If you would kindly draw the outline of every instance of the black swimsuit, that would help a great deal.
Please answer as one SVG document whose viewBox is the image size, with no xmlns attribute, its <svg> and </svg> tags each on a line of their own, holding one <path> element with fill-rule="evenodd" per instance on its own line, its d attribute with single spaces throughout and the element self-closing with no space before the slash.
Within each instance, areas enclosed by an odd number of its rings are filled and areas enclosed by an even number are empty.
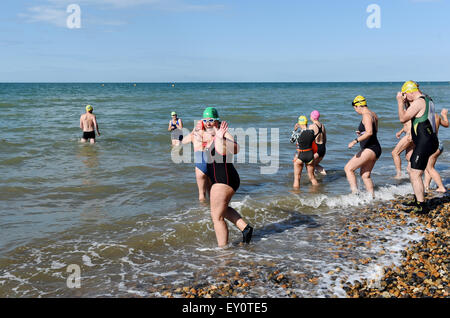
<svg viewBox="0 0 450 318">
<path fill-rule="evenodd" d="M 91 131 L 87 132 L 83 132 L 83 136 L 82 138 L 87 140 L 90 139 L 95 139 L 95 131 Z"/>
<path fill-rule="evenodd" d="M 326 152 L 326 148 L 325 143 L 322 143 L 320 144 L 316 142 L 316 144 L 318 148 L 317 152 L 319 156 L 321 158 L 325 156 Z M 313 137 L 316 138 L 319 134 L 323 134 L 322 128 L 323 126 L 322 124 L 320 127 L 316 124 L 314 123 L 318 128 L 319 130 L 317 134 Z"/>
<path fill-rule="evenodd" d="M 232 163 L 227 163 L 226 159 L 226 155 L 222 155 L 218 154 L 217 163 L 216 160 L 215 142 L 214 140 L 209 148 L 205 148 L 205 152 L 208 157 L 207 165 L 206 174 L 211 181 L 212 185 L 216 183 L 220 183 L 229 185 L 236 192 L 240 184 L 240 180 L 239 175 Z"/>
<path fill-rule="evenodd" d="M 297 141 L 297 145 L 298 157 L 302 162 L 306 164 L 310 164 L 314 159 L 314 153 L 312 149 L 312 143 L 313 143 L 315 139 L 314 132 L 313 130 L 302 130 L 298 136 Z"/>
<path fill-rule="evenodd" d="M 381 156 L 382 151 L 381 147 L 377 138 L 377 133 L 375 121 L 372 118 L 372 132 L 373 132 L 372 136 L 368 139 L 361 141 L 360 144 L 361 150 L 367 149 L 367 148 L 372 150 L 375 154 L 377 159 Z M 362 120 L 359 126 L 359 130 L 361 134 L 366 131 L 363 123 Z"/>
</svg>

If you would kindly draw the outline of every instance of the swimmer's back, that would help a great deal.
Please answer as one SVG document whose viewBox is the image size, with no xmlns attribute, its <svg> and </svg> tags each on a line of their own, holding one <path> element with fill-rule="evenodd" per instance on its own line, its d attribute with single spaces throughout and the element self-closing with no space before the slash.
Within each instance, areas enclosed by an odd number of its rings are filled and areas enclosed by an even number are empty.
<svg viewBox="0 0 450 318">
<path fill-rule="evenodd" d="M 87 131 L 86 132 L 95 130 L 95 119 L 96 119 L 95 115 L 88 113 L 86 113 L 82 115 L 80 119 L 82 126 L 83 131 Z"/>
</svg>

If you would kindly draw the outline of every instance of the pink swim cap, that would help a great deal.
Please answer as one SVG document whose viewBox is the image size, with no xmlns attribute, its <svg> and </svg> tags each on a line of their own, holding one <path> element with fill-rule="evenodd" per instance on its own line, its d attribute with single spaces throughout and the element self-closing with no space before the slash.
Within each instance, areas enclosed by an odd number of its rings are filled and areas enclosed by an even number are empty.
<svg viewBox="0 0 450 318">
<path fill-rule="evenodd" d="M 313 120 L 318 120 L 320 116 L 320 115 L 319 111 L 315 110 L 311 112 L 311 115 L 310 115 Z"/>
</svg>

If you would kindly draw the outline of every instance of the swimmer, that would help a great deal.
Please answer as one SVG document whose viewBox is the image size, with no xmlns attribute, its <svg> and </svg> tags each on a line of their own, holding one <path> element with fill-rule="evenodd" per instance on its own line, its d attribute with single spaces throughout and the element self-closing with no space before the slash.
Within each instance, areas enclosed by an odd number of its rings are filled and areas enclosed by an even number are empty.
<svg viewBox="0 0 450 318">
<path fill-rule="evenodd" d="M 428 161 L 427 167 L 425 171 L 424 182 L 425 190 L 429 192 L 429 188 L 432 178 L 438 187 L 436 190 L 438 192 L 445 193 L 446 189 L 439 174 L 434 167 L 436 162 L 438 158 L 442 153 L 444 149 L 443 146 L 442 141 L 439 141 L 439 146 L 437 151 L 432 155 L 430 157 Z M 435 114 L 436 126 L 436 135 L 438 135 L 439 127 L 442 126 L 447 128 L 449 127 L 449 123 L 447 115 L 449 110 L 442 108 L 441 115 Z"/>
<path fill-rule="evenodd" d="M 310 117 L 312 124 L 308 127 L 314 131 L 315 141 L 317 147 L 317 151 L 314 155 L 314 166 L 316 171 L 323 175 L 327 175 L 325 169 L 319 164 L 325 156 L 326 152 L 326 132 L 325 127 L 319 120 L 320 115 L 319 111 L 315 110 L 311 112 Z"/>
<path fill-rule="evenodd" d="M 202 121 L 206 132 L 212 135 L 212 139 L 202 140 L 207 143 L 204 150 L 207 157 L 207 174 L 212 185 L 210 191 L 210 196 L 211 216 L 213 221 L 217 242 L 219 247 L 225 247 L 228 243 L 228 228 L 225 219 L 230 221 L 237 226 L 242 233 L 244 243 L 249 243 L 252 237 L 253 231 L 253 227 L 246 223 L 238 212 L 229 205 L 231 199 L 239 187 L 240 183 L 239 175 L 229 157 L 239 152 L 239 146 L 234 140 L 233 136 L 228 132 L 228 123 L 224 122 L 219 123 L 219 117 L 217 109 L 213 107 L 208 107 L 204 110 Z"/>
<path fill-rule="evenodd" d="M 171 134 L 172 146 L 176 146 L 180 145 L 180 143 L 183 137 L 182 131 L 183 125 L 181 118 L 178 118 L 176 112 L 171 112 L 171 117 L 172 117 L 169 123 L 168 130 L 172 132 Z"/>
<path fill-rule="evenodd" d="M 292 143 L 296 142 L 297 150 L 293 160 L 294 170 L 294 176 L 293 189 L 300 189 L 300 183 L 303 166 L 306 165 L 307 170 L 310 181 L 314 187 L 319 184 L 315 177 L 314 172 L 314 156 L 313 145 L 315 137 L 313 129 L 307 129 L 307 120 L 306 116 L 301 116 L 298 118 L 298 122 L 295 127 L 299 126 L 298 127 L 302 130 L 298 133 L 295 129 L 292 133 L 290 141 Z"/>
<path fill-rule="evenodd" d="M 80 116 L 80 128 L 83 132 L 83 135 L 80 141 L 83 143 L 87 142 L 89 140 L 91 144 L 94 144 L 96 135 L 95 134 L 95 129 L 97 132 L 98 136 L 100 136 L 100 134 L 96 117 L 93 113 L 93 108 L 91 105 L 87 105 L 86 108 L 86 113 Z"/>
<path fill-rule="evenodd" d="M 371 177 L 371 172 L 376 162 L 379 158 L 382 152 L 381 147 L 377 138 L 378 124 L 378 116 L 368 108 L 366 99 L 362 96 L 357 96 L 354 100 L 352 104 L 356 113 L 362 116 L 362 120 L 359 125 L 356 138 L 347 145 L 349 149 L 358 143 L 360 143 L 360 151 L 349 160 L 344 169 L 353 194 L 358 192 L 356 177 L 354 171 L 360 168 L 360 174 L 366 189 L 372 196 L 374 199 L 374 186 Z"/>
<path fill-rule="evenodd" d="M 423 173 L 427 169 L 429 158 L 438 151 L 439 143 L 436 133 L 436 121 L 433 101 L 429 96 L 422 93 L 419 89 L 419 85 L 413 81 L 408 81 L 403 84 L 401 91 L 397 93 L 398 113 L 400 122 L 405 123 L 411 120 L 411 136 L 415 146 L 408 165 L 411 184 L 413 188 L 415 197 L 413 201 L 406 204 L 414 206 L 413 213 L 424 214 L 429 213 L 429 207 L 425 204 L 424 185 L 422 178 Z M 406 111 L 404 105 L 407 101 L 410 106 Z"/>
<path fill-rule="evenodd" d="M 195 172 L 196 178 L 199 194 L 199 201 L 204 202 L 206 201 L 206 196 L 210 194 L 211 183 L 207 175 L 207 162 L 205 156 L 204 148 L 212 139 L 212 135 L 206 132 L 202 120 L 197 122 L 196 126 L 190 134 L 186 136 L 182 140 L 182 144 L 193 143 L 194 151 Z"/>
</svg>

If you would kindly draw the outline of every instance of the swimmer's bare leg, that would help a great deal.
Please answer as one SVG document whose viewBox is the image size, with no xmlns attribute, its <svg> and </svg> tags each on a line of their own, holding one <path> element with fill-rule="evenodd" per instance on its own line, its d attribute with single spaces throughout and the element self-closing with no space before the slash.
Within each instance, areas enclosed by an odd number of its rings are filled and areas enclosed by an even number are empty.
<svg viewBox="0 0 450 318">
<path fill-rule="evenodd" d="M 294 177 L 293 188 L 298 189 L 300 188 L 301 172 L 302 174 L 303 167 L 303 163 L 300 159 L 296 159 L 296 161 L 294 157 L 294 163 L 293 161 L 294 169 Z"/>
<path fill-rule="evenodd" d="M 446 192 L 446 188 L 443 184 L 442 179 L 440 175 L 435 168 L 435 164 L 437 160 L 441 153 L 439 149 L 429 158 L 425 172 L 424 183 L 425 191 L 428 191 L 431 181 L 432 178 L 438 187 L 436 190 L 438 192 L 444 193 Z"/>
<path fill-rule="evenodd" d="M 315 168 L 313 163 L 309 164 L 306 165 L 306 166 L 309 178 L 312 184 L 313 185 L 315 186 L 319 184 L 316 178 L 315 177 L 314 172 L 314 168 Z"/>
<path fill-rule="evenodd" d="M 355 173 L 355 171 L 363 165 L 366 160 L 365 158 L 362 158 L 362 151 L 360 151 L 349 160 L 344 169 L 352 193 L 354 194 L 358 193 L 357 180 Z"/>
<path fill-rule="evenodd" d="M 207 176 L 201 170 L 196 167 L 195 170 L 196 177 L 199 194 L 199 201 L 202 202 L 206 201 L 206 197 L 207 191 L 209 194 L 209 190 L 210 186 L 208 188 L 208 182 L 209 180 Z"/>
</svg>

